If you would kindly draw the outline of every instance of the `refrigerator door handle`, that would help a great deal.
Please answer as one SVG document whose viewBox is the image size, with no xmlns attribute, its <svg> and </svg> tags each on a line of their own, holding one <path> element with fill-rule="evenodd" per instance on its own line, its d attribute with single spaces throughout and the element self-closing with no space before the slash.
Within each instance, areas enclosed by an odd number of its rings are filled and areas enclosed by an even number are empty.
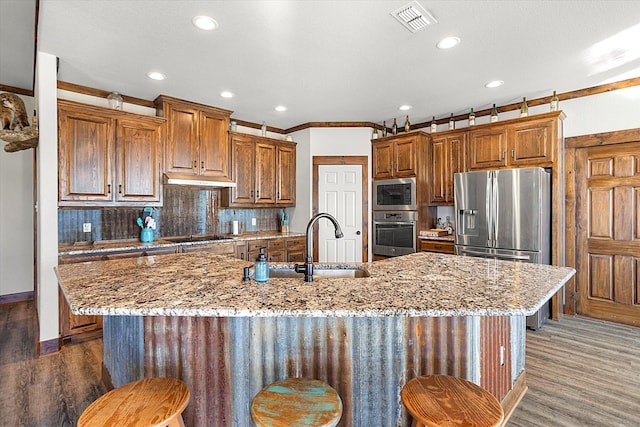
<svg viewBox="0 0 640 427">
<path fill-rule="evenodd" d="M 459 251 L 461 255 L 473 255 L 480 256 L 485 258 L 489 258 L 511 260 L 521 260 L 525 261 L 530 259 L 530 257 L 526 255 L 515 255 L 497 254 L 479 251 L 463 249 Z"/>
<path fill-rule="evenodd" d="M 499 214 L 500 208 L 499 191 L 498 182 L 497 171 L 492 171 L 492 202 L 493 200 L 492 206 L 494 210 L 493 219 L 493 243 L 492 247 L 497 247 L 499 225 L 500 221 Z"/>
</svg>

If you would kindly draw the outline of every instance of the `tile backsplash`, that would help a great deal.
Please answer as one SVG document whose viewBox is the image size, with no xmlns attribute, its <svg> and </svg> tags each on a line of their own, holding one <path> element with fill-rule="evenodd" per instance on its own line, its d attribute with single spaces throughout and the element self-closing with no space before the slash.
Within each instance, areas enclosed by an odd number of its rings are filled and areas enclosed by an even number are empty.
<svg viewBox="0 0 640 427">
<path fill-rule="evenodd" d="M 212 234 L 231 233 L 233 220 L 238 220 L 240 232 L 269 231 L 278 230 L 280 209 L 235 209 L 219 207 L 220 191 L 228 190 L 198 188 L 164 185 L 164 207 L 154 208 L 153 215 L 157 226 L 155 232 L 156 237 L 198 234 Z M 143 207 L 138 208 L 104 208 L 58 209 L 58 229 L 59 243 L 72 243 L 78 241 L 91 241 L 135 238 L 139 237 L 140 229 L 136 222 L 137 218 L 142 216 Z M 83 232 L 83 223 L 91 223 L 92 232 L 88 233 Z M 252 218 L 256 218 L 256 226 L 252 225 Z"/>
</svg>

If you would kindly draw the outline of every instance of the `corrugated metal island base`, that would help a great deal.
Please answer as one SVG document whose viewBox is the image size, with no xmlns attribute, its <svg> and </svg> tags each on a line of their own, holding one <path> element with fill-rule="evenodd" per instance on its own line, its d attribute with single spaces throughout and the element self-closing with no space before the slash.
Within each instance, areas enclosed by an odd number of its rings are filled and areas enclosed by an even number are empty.
<svg viewBox="0 0 640 427">
<path fill-rule="evenodd" d="M 320 277 L 310 284 L 299 278 L 270 279 L 267 284 L 241 283 L 242 268 L 251 264 L 214 255 L 197 253 L 63 265 L 56 267 L 60 284 L 74 314 L 104 314 L 104 370 L 115 386 L 146 377 L 171 376 L 185 380 L 191 392 L 191 400 L 183 415 L 187 426 L 251 426 L 250 406 L 253 398 L 265 385 L 289 377 L 310 377 L 326 382 L 338 392 L 344 405 L 340 426 L 411 426 L 411 420 L 400 400 L 400 389 L 412 377 L 429 374 L 445 374 L 463 377 L 485 388 L 501 401 L 507 417 L 526 390 L 524 350 L 525 316 L 534 312 L 574 274 L 573 269 L 428 253 L 421 253 L 355 266 L 366 269 L 370 276 L 356 279 Z"/>
</svg>

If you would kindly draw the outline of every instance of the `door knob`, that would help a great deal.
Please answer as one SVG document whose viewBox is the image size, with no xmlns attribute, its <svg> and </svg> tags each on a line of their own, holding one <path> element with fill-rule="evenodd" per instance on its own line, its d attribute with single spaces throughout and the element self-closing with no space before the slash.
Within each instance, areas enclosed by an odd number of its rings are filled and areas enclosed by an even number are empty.
<svg viewBox="0 0 640 427">
<path fill-rule="evenodd" d="M 356 235 L 360 235 L 362 233 L 360 231 L 356 231 Z"/>
</svg>

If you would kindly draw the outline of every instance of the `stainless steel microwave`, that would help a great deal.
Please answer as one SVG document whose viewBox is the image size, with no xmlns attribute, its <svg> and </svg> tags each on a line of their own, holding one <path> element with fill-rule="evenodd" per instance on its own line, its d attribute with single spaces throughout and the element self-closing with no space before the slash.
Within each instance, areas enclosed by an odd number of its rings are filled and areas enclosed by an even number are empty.
<svg viewBox="0 0 640 427">
<path fill-rule="evenodd" d="M 377 180 L 373 181 L 373 196 L 374 202 L 373 209 L 389 211 L 398 210 L 416 210 L 416 178 L 397 178 L 399 179 Z"/>
</svg>

